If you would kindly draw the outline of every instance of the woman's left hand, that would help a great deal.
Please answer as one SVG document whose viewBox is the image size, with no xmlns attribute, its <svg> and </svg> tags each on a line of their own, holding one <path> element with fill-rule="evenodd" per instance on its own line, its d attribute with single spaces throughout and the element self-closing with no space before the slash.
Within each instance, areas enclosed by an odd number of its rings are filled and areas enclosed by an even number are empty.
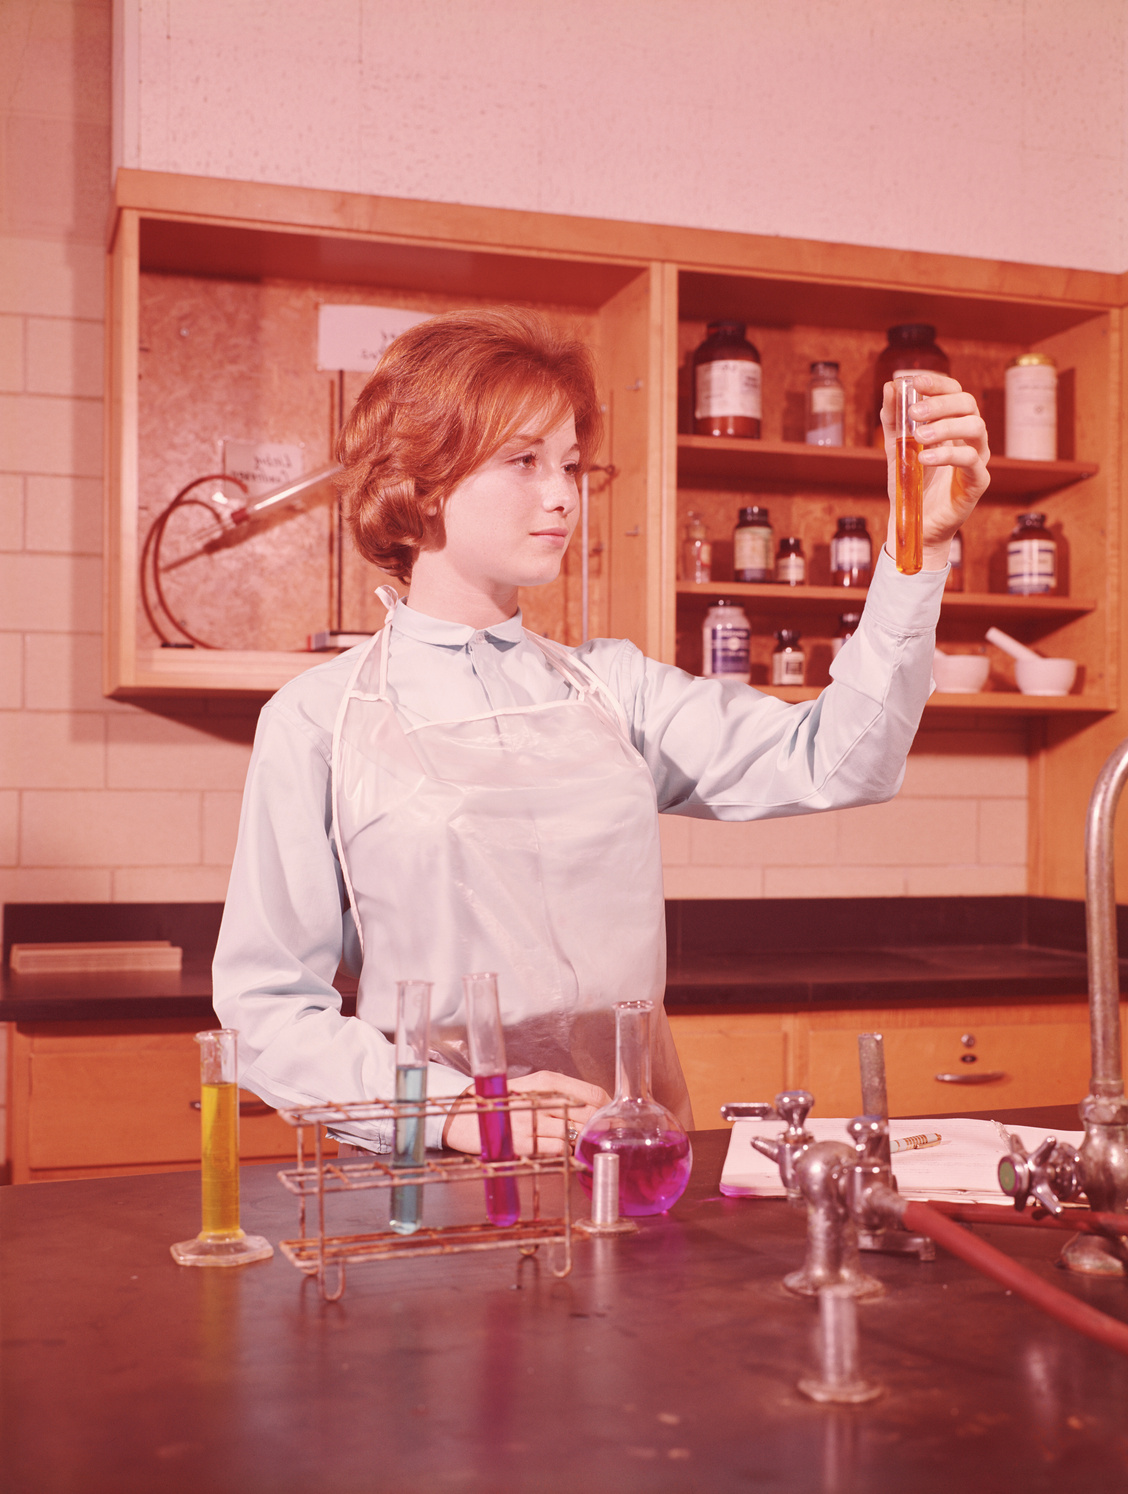
<svg viewBox="0 0 1128 1494">
<path fill-rule="evenodd" d="M 973 396 L 963 390 L 957 381 L 941 373 L 920 371 L 913 376 L 919 399 L 909 410 L 921 448 L 920 460 L 924 472 L 923 495 L 923 565 L 926 570 L 940 570 L 947 564 L 950 540 L 971 514 L 990 482 L 987 466 L 990 456 L 986 428 Z M 882 419 L 888 463 L 888 488 L 891 506 L 887 543 L 888 552 L 895 554 L 895 486 L 894 387 L 891 381 L 884 388 Z"/>
</svg>

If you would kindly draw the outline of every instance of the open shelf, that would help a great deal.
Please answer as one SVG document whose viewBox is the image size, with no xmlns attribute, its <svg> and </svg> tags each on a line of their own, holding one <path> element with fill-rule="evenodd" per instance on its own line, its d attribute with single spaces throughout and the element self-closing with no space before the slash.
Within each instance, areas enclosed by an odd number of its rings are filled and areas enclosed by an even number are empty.
<svg viewBox="0 0 1128 1494">
<path fill-rule="evenodd" d="M 706 583 L 677 582 L 678 596 L 709 598 L 717 596 L 731 597 L 777 609 L 781 602 L 805 610 L 832 614 L 861 609 L 867 594 L 865 589 L 817 586 L 793 586 L 775 583 L 745 583 L 723 581 Z M 1094 612 L 1097 606 L 1095 601 L 1053 596 L 1017 596 L 1008 594 L 947 592 L 943 598 L 942 613 L 970 618 L 1047 619 L 1062 622 Z"/>
<path fill-rule="evenodd" d="M 678 434 L 678 480 L 703 479 L 710 481 L 772 483 L 885 490 L 887 461 L 883 452 L 870 447 L 812 447 L 801 443 Z M 1035 496 L 1055 492 L 1098 474 L 1098 464 L 1071 461 L 1037 462 L 1017 460 L 993 455 L 990 462 L 991 484 L 987 497 Z"/>
<path fill-rule="evenodd" d="M 1098 715 L 1110 713 L 1115 707 L 1104 697 L 1073 695 L 1057 697 L 1024 695 L 1016 691 L 990 691 L 972 694 L 952 693 L 936 691 L 926 705 L 926 714 L 938 711 L 975 712 L 1016 716 L 1072 715 L 1085 714 Z M 792 703 L 816 699 L 825 687 L 756 685 L 758 691 Z"/>
</svg>

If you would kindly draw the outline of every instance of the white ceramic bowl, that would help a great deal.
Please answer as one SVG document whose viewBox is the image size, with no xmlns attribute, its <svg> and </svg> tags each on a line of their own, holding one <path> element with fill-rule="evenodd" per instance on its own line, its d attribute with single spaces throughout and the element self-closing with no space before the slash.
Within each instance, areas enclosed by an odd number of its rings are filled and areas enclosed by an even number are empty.
<svg viewBox="0 0 1128 1494">
<path fill-rule="evenodd" d="M 977 693 L 982 690 L 987 680 L 990 669 L 990 661 L 985 655 L 971 654 L 944 654 L 936 651 L 933 660 L 933 673 L 938 691 L 946 693 Z"/>
<path fill-rule="evenodd" d="M 1015 674 L 1020 692 L 1027 695 L 1063 696 L 1068 694 L 1075 680 L 1078 662 L 1063 658 L 1045 658 L 1027 659 L 1015 660 Z"/>
</svg>

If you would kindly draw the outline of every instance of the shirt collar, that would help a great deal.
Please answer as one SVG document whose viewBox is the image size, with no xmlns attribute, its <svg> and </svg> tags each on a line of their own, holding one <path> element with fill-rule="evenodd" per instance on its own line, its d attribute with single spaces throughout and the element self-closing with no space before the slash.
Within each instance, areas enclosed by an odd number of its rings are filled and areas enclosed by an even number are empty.
<svg viewBox="0 0 1128 1494">
<path fill-rule="evenodd" d="M 478 631 L 470 626 L 436 618 L 411 608 L 401 599 L 392 612 L 391 621 L 393 628 L 405 636 L 427 644 L 450 647 L 466 647 L 478 633 L 483 633 L 497 644 L 510 645 L 519 641 L 523 635 L 522 615 L 520 609 L 513 617 Z"/>
</svg>

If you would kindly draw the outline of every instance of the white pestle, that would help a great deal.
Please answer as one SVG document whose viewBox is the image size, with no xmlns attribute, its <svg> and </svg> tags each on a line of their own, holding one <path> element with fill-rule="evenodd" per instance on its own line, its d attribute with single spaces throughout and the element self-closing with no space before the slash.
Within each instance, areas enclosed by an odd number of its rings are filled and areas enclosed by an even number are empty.
<svg viewBox="0 0 1128 1494">
<path fill-rule="evenodd" d="M 991 643 L 1016 660 L 1041 660 L 1043 656 L 1019 642 L 1009 635 L 995 627 L 991 627 L 986 632 L 985 636 L 987 641 Z"/>
</svg>

